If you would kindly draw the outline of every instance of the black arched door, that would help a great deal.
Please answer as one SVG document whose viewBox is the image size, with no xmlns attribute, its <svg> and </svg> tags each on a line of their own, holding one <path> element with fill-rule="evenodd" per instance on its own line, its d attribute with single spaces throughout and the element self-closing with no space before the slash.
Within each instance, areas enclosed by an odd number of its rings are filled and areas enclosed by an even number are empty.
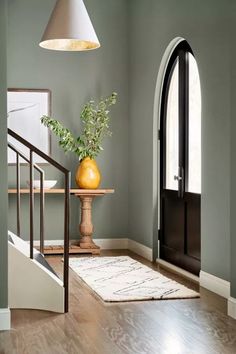
<svg viewBox="0 0 236 354">
<path fill-rule="evenodd" d="M 191 49 L 187 42 L 183 40 L 175 49 L 168 64 L 164 81 L 162 96 L 160 141 L 161 151 L 161 174 L 160 178 L 161 194 L 160 249 L 160 257 L 165 260 L 195 274 L 199 274 L 200 268 L 200 215 L 201 193 L 201 97 L 199 76 L 196 62 Z"/>
</svg>

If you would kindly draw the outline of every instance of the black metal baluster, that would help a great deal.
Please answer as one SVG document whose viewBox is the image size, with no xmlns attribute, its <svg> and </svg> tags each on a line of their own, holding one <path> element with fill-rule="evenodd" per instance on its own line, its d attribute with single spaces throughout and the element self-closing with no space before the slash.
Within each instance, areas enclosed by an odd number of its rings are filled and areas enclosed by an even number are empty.
<svg viewBox="0 0 236 354">
<path fill-rule="evenodd" d="M 33 250 L 34 232 L 34 199 L 33 182 L 34 178 L 33 167 L 33 153 L 31 149 L 30 152 L 30 258 L 33 259 Z"/>
<path fill-rule="evenodd" d="M 69 287 L 69 223 L 70 219 L 69 210 L 70 197 L 70 193 L 71 175 L 68 171 L 65 175 L 65 207 L 64 211 L 65 215 L 64 228 L 64 277 L 65 298 L 64 311 L 68 313 L 68 309 Z"/>
<path fill-rule="evenodd" d="M 45 230 L 44 219 L 45 206 L 45 202 L 44 183 L 44 171 L 41 171 L 40 176 L 40 251 L 43 255 L 44 253 L 44 236 Z"/>
<path fill-rule="evenodd" d="M 19 157 L 19 153 L 16 153 L 16 176 L 17 194 L 17 236 L 21 237 L 21 233 L 20 216 L 20 168 Z"/>
</svg>

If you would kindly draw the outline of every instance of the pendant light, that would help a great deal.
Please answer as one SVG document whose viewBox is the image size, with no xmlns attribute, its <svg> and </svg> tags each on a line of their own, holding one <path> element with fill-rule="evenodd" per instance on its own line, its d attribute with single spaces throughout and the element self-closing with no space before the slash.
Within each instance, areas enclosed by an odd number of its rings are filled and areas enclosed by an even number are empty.
<svg viewBox="0 0 236 354">
<path fill-rule="evenodd" d="M 68 51 L 85 51 L 95 49 L 101 47 L 85 6 L 82 0 L 57 0 L 56 4 L 52 13 L 49 21 L 41 41 L 39 45 L 44 48 L 53 50 Z"/>
</svg>

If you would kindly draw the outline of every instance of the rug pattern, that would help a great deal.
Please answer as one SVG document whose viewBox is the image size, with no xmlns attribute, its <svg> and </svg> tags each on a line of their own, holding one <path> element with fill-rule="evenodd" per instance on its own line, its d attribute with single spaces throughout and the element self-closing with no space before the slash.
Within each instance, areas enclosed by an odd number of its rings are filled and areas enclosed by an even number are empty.
<svg viewBox="0 0 236 354">
<path fill-rule="evenodd" d="M 120 256 L 118 257 L 93 257 L 71 258 L 70 261 L 70 266 L 86 284 L 90 286 L 104 301 L 111 302 L 129 301 L 150 300 L 174 299 L 197 298 L 200 294 L 168 278 L 157 271 L 153 270 L 128 256 Z"/>
</svg>

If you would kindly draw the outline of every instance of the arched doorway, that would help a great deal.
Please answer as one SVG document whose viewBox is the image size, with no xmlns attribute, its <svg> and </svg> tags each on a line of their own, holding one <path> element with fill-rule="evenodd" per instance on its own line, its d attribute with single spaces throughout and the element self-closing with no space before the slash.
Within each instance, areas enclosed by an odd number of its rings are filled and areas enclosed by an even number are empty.
<svg viewBox="0 0 236 354">
<path fill-rule="evenodd" d="M 160 254 L 160 258 L 195 274 L 199 274 L 200 268 L 200 215 L 201 193 L 201 95 L 199 74 L 196 61 L 191 48 L 185 40 L 181 40 L 175 47 L 168 59 L 163 79 L 160 100 Z"/>
</svg>

